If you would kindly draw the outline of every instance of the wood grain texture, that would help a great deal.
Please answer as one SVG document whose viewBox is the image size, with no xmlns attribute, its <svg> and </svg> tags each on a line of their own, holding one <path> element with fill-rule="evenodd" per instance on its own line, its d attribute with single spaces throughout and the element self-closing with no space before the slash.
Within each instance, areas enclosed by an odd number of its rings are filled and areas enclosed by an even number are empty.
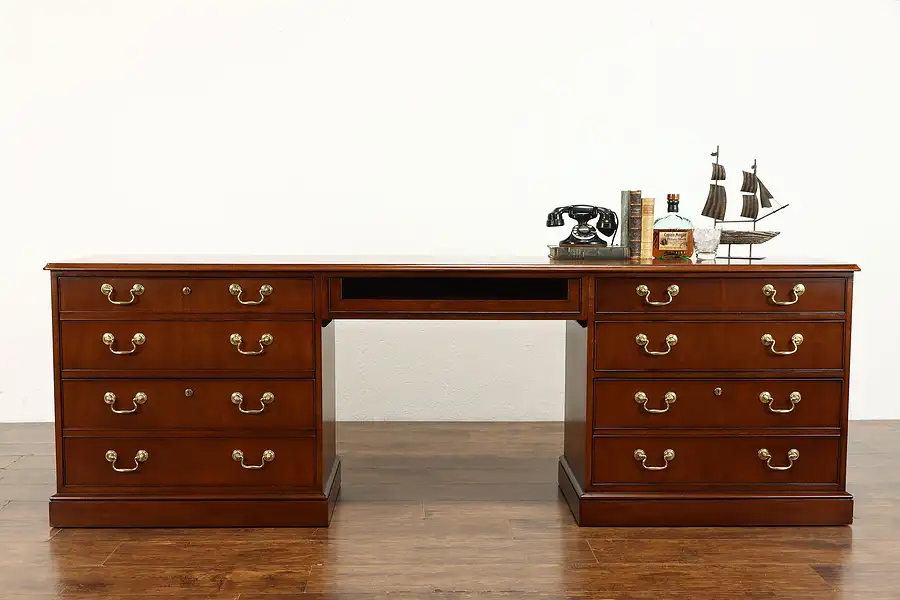
<svg viewBox="0 0 900 600">
<path fill-rule="evenodd" d="M 179 277 L 161 277 L 152 273 L 137 273 L 124 277 L 97 277 L 60 277 L 60 312 L 108 313 L 122 315 L 139 315 L 144 318 L 155 313 L 191 314 L 218 313 L 250 316 L 272 313 L 313 313 L 313 277 L 259 277 L 199 278 L 189 274 Z M 143 292 L 132 299 L 131 289 L 134 284 L 143 285 Z M 100 292 L 103 284 L 113 285 L 114 290 L 109 297 Z M 230 294 L 229 287 L 234 284 L 240 285 L 240 296 Z M 268 285 L 272 291 L 267 295 L 262 297 L 259 290 Z M 116 305 L 111 300 L 130 304 Z M 254 302 L 259 304 L 242 304 L 241 302 Z"/>
<path fill-rule="evenodd" d="M 693 437 L 655 435 L 595 436 L 593 447 L 593 483 L 598 484 L 623 484 L 651 489 L 665 489 L 671 486 L 684 488 L 689 484 L 701 484 L 704 490 L 724 486 L 734 490 L 735 484 L 766 484 L 766 491 L 785 486 L 826 487 L 833 489 L 838 485 L 839 436 L 765 436 L 717 434 Z M 767 449 L 771 455 L 770 465 L 774 467 L 791 467 L 787 470 L 773 470 L 757 456 L 760 449 Z M 798 449 L 800 457 L 791 464 L 787 457 L 790 449 Z M 642 449 L 647 457 L 645 463 L 634 458 L 634 451 Z M 662 456 L 667 449 L 674 450 L 675 457 L 667 463 Z M 646 467 L 666 467 L 661 470 L 648 470 Z"/>
<path fill-rule="evenodd" d="M 582 488 L 589 477 L 587 470 L 589 462 L 588 451 L 585 443 L 588 427 L 586 422 L 587 414 L 589 368 L 588 367 L 588 333 L 586 327 L 575 321 L 566 321 L 565 404 L 564 408 L 565 416 L 564 457 Z"/>
<path fill-rule="evenodd" d="M 723 377 L 703 379 L 594 379 L 594 400 L 593 423 L 595 429 L 634 429 L 659 430 L 692 428 L 727 429 L 765 428 L 769 429 L 820 428 L 838 431 L 842 425 L 843 379 L 736 379 Z M 768 403 L 761 402 L 760 396 L 767 392 L 773 399 Z M 666 394 L 675 394 L 667 410 Z M 801 394 L 795 405 L 790 399 L 792 394 Z M 646 401 L 635 401 L 639 393 L 647 397 Z M 661 413 L 652 413 L 648 411 L 666 411 Z M 772 411 L 790 411 L 785 413 L 777 413 Z"/>
<path fill-rule="evenodd" d="M 47 265 L 51 272 L 55 353 L 57 482 L 52 511 L 59 523 L 103 526 L 190 523 L 172 515 L 176 504 L 199 525 L 226 524 L 231 517 L 243 524 L 327 524 L 341 489 L 342 464 L 335 443 L 335 318 L 444 319 L 566 319 L 565 433 L 558 484 L 581 524 L 614 523 L 636 525 L 637 506 L 664 506 L 663 515 L 647 519 L 660 525 L 692 525 L 711 519 L 729 524 L 769 524 L 840 522 L 852 517 L 852 497 L 845 489 L 851 288 L 854 264 L 768 260 L 759 262 L 590 261 L 554 263 L 543 260 L 450 261 L 391 259 L 362 262 L 281 257 L 260 265 L 255 259 L 207 258 L 202 268 L 185 257 L 155 262 L 146 258 L 121 263 L 115 260 Z M 490 475 L 469 464 L 466 484 L 488 497 L 497 483 L 508 498 L 532 498 L 541 484 L 513 470 Z M 636 281 L 651 288 L 651 296 L 676 281 L 680 290 L 670 303 L 651 307 L 635 293 Z M 761 291 L 769 282 L 788 300 L 792 286 L 803 282 L 807 291 L 793 304 L 776 307 Z M 274 289 L 259 305 L 244 306 L 227 289 L 232 283 L 239 283 L 249 297 L 265 283 Z M 136 282 L 145 290 L 128 305 L 114 305 L 99 291 L 103 282 L 114 286 L 119 301 Z M 242 414 L 230 399 L 237 390 L 253 411 L 266 391 L 276 396 L 261 415 Z M 130 469 L 138 449 L 151 454 L 134 472 L 118 473 L 102 458 L 108 449 L 119 453 L 118 465 Z M 148 396 L 132 415 L 114 414 L 102 400 L 107 392 L 116 393 L 116 406 L 129 411 L 134 393 Z M 756 455 L 763 446 L 772 453 L 771 466 L 785 466 L 790 448 L 802 455 L 790 470 L 770 470 Z M 277 460 L 249 471 L 230 459 L 233 449 L 244 450 L 247 465 L 259 465 L 264 450 L 274 450 Z M 652 414 L 633 401 L 638 391 L 647 394 L 647 409 L 658 410 L 667 391 L 678 397 L 666 414 Z M 633 456 L 638 447 L 648 454 L 644 466 L 655 467 L 668 447 L 678 456 L 665 470 L 645 469 Z M 634 341 L 639 333 L 650 338 L 646 350 L 659 351 L 670 332 L 679 340 L 666 355 L 652 356 Z M 795 332 L 805 337 L 796 352 L 780 356 L 761 342 L 762 334 L 772 334 L 777 352 L 786 351 Z M 124 356 L 110 350 L 127 350 L 136 331 L 146 336 L 147 342 Z M 403 490 L 387 486 L 376 491 L 381 500 L 395 499 Z M 450 481 L 431 490 L 442 498 L 456 493 Z M 233 333 L 244 337 L 240 349 L 262 354 L 246 356 L 229 342 Z M 789 413 L 772 413 L 785 408 L 796 391 L 802 403 Z M 144 517 L 131 517 L 128 507 L 140 497 Z M 39 498 L 39 488 L 21 488 L 18 499 Z M 262 348 L 258 341 L 265 332 L 274 336 L 274 344 Z M 766 522 L 763 517 L 779 506 L 789 507 Z M 768 407 L 758 400 L 764 390 L 774 398 Z M 107 332 L 117 337 L 111 348 L 101 342 Z M 405 452 L 416 455 L 419 445 L 408 440 Z M 285 501 L 295 502 L 299 515 L 285 509 Z M 216 513 L 215 502 L 227 503 L 228 509 Z"/>
<path fill-rule="evenodd" d="M 215 320 L 193 321 L 186 328 L 184 323 L 169 321 L 65 321 L 61 322 L 62 371 L 126 371 L 171 370 L 175 371 L 214 370 L 226 375 L 232 371 L 244 370 L 288 372 L 307 371 L 314 368 L 314 324 L 312 320 L 247 320 L 233 321 Z M 237 333 L 244 339 L 240 350 L 251 352 L 260 351 L 260 338 L 268 332 L 275 340 L 258 355 L 242 355 L 230 341 L 230 336 Z M 131 338 L 138 332 L 145 334 L 146 341 L 137 347 L 133 354 L 115 355 L 110 350 L 124 351 L 132 350 Z M 109 347 L 102 342 L 103 333 L 112 333 L 116 340 L 114 346 Z"/>
<path fill-rule="evenodd" d="M 707 262 L 629 259 L 577 261 L 553 261 L 546 255 L 518 257 L 491 256 L 379 255 L 260 255 L 240 254 L 192 255 L 158 254 L 126 255 L 106 254 L 48 263 L 45 270 L 74 272 L 97 271 L 103 276 L 121 271 L 169 272 L 202 271 L 221 273 L 281 273 L 438 271 L 468 273 L 536 272 L 625 273 L 636 270 L 643 273 L 693 273 L 708 274 L 749 272 L 791 272 L 850 273 L 860 270 L 857 265 L 834 260 L 795 256 L 771 256 L 762 260 L 722 259 Z"/>
<path fill-rule="evenodd" d="M 321 412 L 321 427 L 319 455 L 322 457 L 320 463 L 319 476 L 321 487 L 326 493 L 331 484 L 328 479 L 334 469 L 337 458 L 336 453 L 336 401 L 335 346 L 335 323 L 331 321 L 328 325 L 321 327 L 321 364 L 319 368 L 321 383 Z"/>
<path fill-rule="evenodd" d="M 113 430 L 132 432 L 136 435 L 153 430 L 179 430 L 201 435 L 208 430 L 277 430 L 315 435 L 315 386 L 313 380 L 269 379 L 183 379 L 177 380 L 155 379 L 105 379 L 101 380 L 67 380 L 62 382 L 63 428 L 69 436 L 76 432 Z M 135 407 L 134 397 L 143 393 L 147 400 Z M 107 393 L 115 394 L 115 402 L 110 406 L 104 399 Z M 112 409 L 135 411 L 128 414 L 115 414 Z M 233 394 L 240 394 L 240 405 L 233 402 Z M 248 411 L 263 411 L 255 414 L 242 413 L 241 409 Z"/>
<path fill-rule="evenodd" d="M 514 598 L 616 600 L 757 598 L 764 599 L 896 599 L 900 561 L 898 505 L 900 501 L 900 479 L 892 465 L 900 445 L 900 422 L 850 422 L 850 487 L 865 491 L 857 501 L 853 526 L 785 527 L 578 527 L 552 480 L 565 435 L 563 423 L 338 423 L 338 451 L 346 460 L 344 499 L 327 528 L 180 527 L 176 528 L 49 528 L 46 501 L 8 501 L 24 484 L 3 484 L 5 471 L 0 467 L 0 596 L 12 599 L 81 598 L 131 600 L 154 598 L 283 600 L 304 597 L 314 600 L 510 600 Z M 53 443 L 53 425 L 0 425 L 0 448 L 39 449 Z M 499 477 L 511 471 L 523 480 L 541 482 L 539 488 L 517 487 L 518 498 L 505 492 L 508 483 L 474 487 L 467 483 L 477 471 Z M 619 506 L 647 523 L 666 511 L 663 503 Z M 787 502 L 781 506 L 788 515 L 816 515 L 816 504 L 794 509 Z M 235 520 L 253 511 L 222 505 L 220 512 Z M 698 508 L 697 514 L 725 518 L 720 504 Z M 743 506 L 746 514 L 781 514 L 770 505 L 761 510 Z M 182 515 L 187 503 L 172 503 L 172 518 Z M 285 514 L 305 514 L 286 501 Z M 601 514 L 617 514 L 607 504 Z M 209 510 L 209 520 L 221 513 Z M 406 451 L 411 442 L 419 451 Z"/>
<path fill-rule="evenodd" d="M 596 284 L 595 308 L 597 313 L 670 314 L 695 313 L 755 313 L 775 315 L 816 312 L 841 313 L 845 312 L 845 280 L 838 277 L 818 277 L 801 274 L 791 277 L 765 275 L 752 277 L 742 275 L 717 278 L 705 278 L 673 276 L 644 276 L 632 274 L 627 277 L 613 278 L 598 278 Z M 791 291 L 796 284 L 803 284 L 806 290 L 793 305 L 775 305 L 761 291 L 769 283 L 777 289 L 774 299 L 780 302 L 796 300 Z M 679 287 L 677 294 L 670 301 L 666 290 L 671 284 Z M 651 293 L 646 297 L 638 295 L 635 289 L 641 285 L 647 286 Z M 650 305 L 647 301 L 667 303 L 661 306 Z"/>
<path fill-rule="evenodd" d="M 595 337 L 595 371 L 727 371 L 733 373 L 770 370 L 796 371 L 805 370 L 842 370 L 844 366 L 844 324 L 840 321 L 817 322 L 781 320 L 752 321 L 708 320 L 703 322 L 669 320 L 665 321 L 633 321 L 597 322 Z M 794 354 L 776 355 L 760 342 L 766 332 L 775 338 L 775 351 L 792 351 L 791 337 L 799 332 L 805 339 Z M 668 334 L 677 335 L 677 342 L 666 355 L 651 355 L 646 351 L 665 352 L 667 348 L 665 341 Z M 646 349 L 636 343 L 636 338 L 640 333 L 650 338 Z"/>
<path fill-rule="evenodd" d="M 235 486 L 254 487 L 276 486 L 285 488 L 313 486 L 316 458 L 314 438 L 231 437 L 181 438 L 130 435 L 126 437 L 68 437 L 64 439 L 63 450 L 68 462 L 65 477 L 65 490 L 76 491 L 78 486 L 112 486 L 116 489 L 152 487 L 156 491 L 169 487 Z M 122 468 L 135 468 L 134 457 L 139 450 L 146 450 L 150 457 L 133 472 L 116 472 L 104 457 L 108 450 L 114 450 L 119 456 L 116 466 Z M 261 469 L 246 469 L 231 457 L 234 450 L 244 452 L 246 465 L 256 466 L 263 465 Z M 271 462 L 263 462 L 262 457 L 265 450 L 272 450 L 275 455 Z"/>
</svg>

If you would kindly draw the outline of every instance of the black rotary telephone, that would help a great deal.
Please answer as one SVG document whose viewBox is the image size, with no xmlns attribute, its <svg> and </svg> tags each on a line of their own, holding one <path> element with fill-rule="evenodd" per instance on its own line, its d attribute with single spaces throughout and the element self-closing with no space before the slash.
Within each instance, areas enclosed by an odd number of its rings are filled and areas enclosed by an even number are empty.
<svg viewBox="0 0 900 600">
<path fill-rule="evenodd" d="M 569 237 L 559 242 L 559 245 L 598 245 L 606 247 L 608 243 L 599 236 L 598 232 L 609 238 L 612 244 L 619 225 L 617 214 L 607 208 L 587 205 L 572 205 L 557 208 L 548 214 L 547 221 L 547 227 L 564 226 L 563 214 L 567 214 L 577 222 L 573 228 Z M 589 221 L 600 216 L 596 226 L 589 224 Z"/>
</svg>

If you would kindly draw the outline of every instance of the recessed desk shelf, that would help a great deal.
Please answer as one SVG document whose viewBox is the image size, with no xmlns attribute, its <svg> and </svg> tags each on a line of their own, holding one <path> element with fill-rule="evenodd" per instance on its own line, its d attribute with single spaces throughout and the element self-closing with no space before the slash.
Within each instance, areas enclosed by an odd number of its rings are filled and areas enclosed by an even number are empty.
<svg viewBox="0 0 900 600">
<path fill-rule="evenodd" d="M 352 315 L 395 318 L 415 318 L 464 315 L 468 318 L 526 318 L 543 319 L 567 317 L 582 318 L 582 279 L 578 277 L 552 276 L 517 276 L 513 273 L 501 273 L 489 275 L 460 275 L 408 273 L 400 273 L 386 276 L 350 275 L 328 278 L 328 306 L 330 316 L 347 318 Z"/>
</svg>

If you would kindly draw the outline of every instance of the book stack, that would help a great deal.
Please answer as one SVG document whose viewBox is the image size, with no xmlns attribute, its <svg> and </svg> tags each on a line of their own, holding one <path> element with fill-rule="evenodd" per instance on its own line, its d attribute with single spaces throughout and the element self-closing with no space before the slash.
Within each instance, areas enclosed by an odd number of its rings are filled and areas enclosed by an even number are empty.
<svg viewBox="0 0 900 600">
<path fill-rule="evenodd" d="M 652 243 L 655 208 L 655 198 L 643 198 L 641 190 L 626 190 L 621 192 L 621 212 L 620 227 L 621 233 L 620 237 L 622 245 L 627 249 L 628 256 L 633 258 L 648 259 L 652 258 Z"/>
</svg>

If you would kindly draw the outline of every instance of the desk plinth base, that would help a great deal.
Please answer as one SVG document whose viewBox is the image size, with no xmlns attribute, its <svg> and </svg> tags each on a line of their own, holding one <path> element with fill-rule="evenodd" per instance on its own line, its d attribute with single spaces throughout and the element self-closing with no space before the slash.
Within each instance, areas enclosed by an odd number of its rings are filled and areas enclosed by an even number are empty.
<svg viewBox="0 0 900 600">
<path fill-rule="evenodd" d="M 584 492 L 573 476 L 565 460 L 560 457 L 558 483 L 577 523 L 583 527 L 708 527 L 848 525 L 853 522 L 853 496 L 845 492 L 760 493 L 756 494 L 637 492 Z"/>
<path fill-rule="evenodd" d="M 152 527 L 160 528 L 180 527 L 328 527 L 340 492 L 341 482 L 340 458 L 336 458 L 333 473 L 326 494 L 305 496 L 282 494 L 259 498 L 216 498 L 150 497 L 146 498 L 110 497 L 83 497 L 57 494 L 50 499 L 49 522 L 51 527 Z"/>
</svg>

